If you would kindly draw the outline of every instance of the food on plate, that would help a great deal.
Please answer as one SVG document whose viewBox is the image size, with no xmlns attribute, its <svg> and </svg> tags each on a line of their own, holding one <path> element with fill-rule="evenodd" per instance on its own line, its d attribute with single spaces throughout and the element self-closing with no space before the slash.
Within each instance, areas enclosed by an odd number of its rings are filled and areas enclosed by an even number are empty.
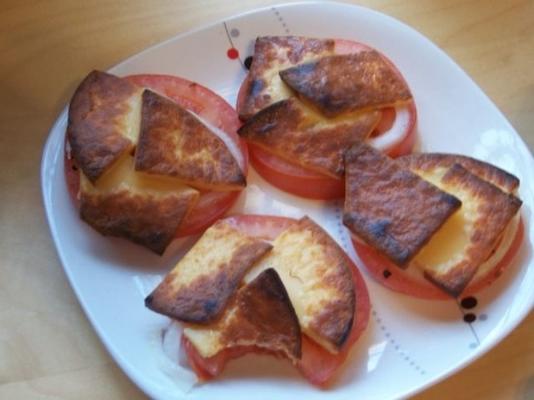
<svg viewBox="0 0 534 400">
<path fill-rule="evenodd" d="M 175 236 L 185 236 L 203 231 L 228 210 L 246 184 L 247 160 L 246 147 L 236 134 L 240 123 L 235 112 L 225 101 L 209 90 L 197 84 L 180 78 L 160 75 L 138 75 L 122 78 L 101 71 L 93 71 L 85 78 L 76 91 L 70 103 L 65 158 L 67 184 L 80 211 L 81 218 L 102 234 L 126 238 L 161 255 Z"/>
<path fill-rule="evenodd" d="M 404 79 L 392 62 L 375 50 L 360 43 L 338 39 L 316 39 L 292 36 L 278 37 L 267 36 L 257 38 L 250 71 L 239 91 L 236 110 L 245 123 L 238 132 L 249 144 L 252 163 L 260 174 L 273 185 L 299 196 L 317 199 L 342 198 L 344 191 L 344 153 L 354 143 L 363 140 L 391 156 L 409 153 L 414 145 L 416 112 L 412 95 Z"/>
<path fill-rule="evenodd" d="M 259 112 L 240 129 L 239 133 L 247 142 L 269 150 L 272 153 L 288 160 L 292 160 L 296 164 L 327 176 L 341 179 L 344 174 L 344 165 L 343 158 L 345 150 L 358 140 L 364 140 L 374 126 L 378 123 L 380 116 L 378 112 L 363 113 L 349 119 L 344 123 L 343 118 L 333 123 L 327 120 L 322 121 L 321 117 L 306 107 L 294 97 L 276 103 L 268 108 Z M 320 121 L 320 128 L 314 121 Z"/>
<path fill-rule="evenodd" d="M 207 323 L 217 319 L 229 300 L 240 284 L 247 270 L 272 248 L 270 244 L 260 239 L 249 236 L 234 228 L 222 219 L 210 227 L 196 243 L 194 247 L 183 257 L 177 267 L 169 273 L 155 291 L 146 300 L 146 305 L 154 311 L 185 322 Z"/>
<path fill-rule="evenodd" d="M 494 281 L 510 263 L 521 242 L 522 228 L 519 212 L 522 202 L 514 193 L 520 183 L 516 177 L 490 164 L 460 155 L 431 153 L 407 155 L 393 160 L 362 143 L 351 148 L 346 157 L 347 185 L 344 213 L 344 222 L 353 236 L 353 243 L 360 258 L 373 277 L 391 289 L 422 298 L 449 298 L 476 292 Z M 439 198 L 431 194 L 439 191 L 447 196 Z M 442 212 L 447 203 L 450 210 Z"/>
<path fill-rule="evenodd" d="M 308 217 L 297 220 L 282 217 L 239 215 L 220 220 L 207 231 L 145 301 L 147 307 L 184 323 L 182 343 L 190 364 L 200 379 L 209 379 L 219 375 L 229 360 L 251 352 L 265 353 L 288 359 L 312 383 L 321 386 L 330 383 L 352 347 L 367 325 L 369 314 L 369 300 L 365 283 L 354 265 L 333 239 L 327 233 Z"/>
</svg>

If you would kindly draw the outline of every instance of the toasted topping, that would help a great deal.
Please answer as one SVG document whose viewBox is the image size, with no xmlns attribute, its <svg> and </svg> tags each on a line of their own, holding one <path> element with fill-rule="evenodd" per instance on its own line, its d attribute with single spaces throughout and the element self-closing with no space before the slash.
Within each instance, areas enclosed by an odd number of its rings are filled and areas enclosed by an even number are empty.
<svg viewBox="0 0 534 400">
<path fill-rule="evenodd" d="M 458 164 L 462 166 L 471 173 L 488 182 L 498 187 L 505 192 L 511 193 L 516 190 L 519 185 L 519 179 L 513 175 L 491 164 L 465 156 L 453 154 L 429 153 L 416 153 L 397 158 L 396 160 L 402 167 L 410 169 L 417 173 L 417 171 L 432 171 L 433 175 L 439 173 L 443 176 L 454 164 Z"/>
<path fill-rule="evenodd" d="M 184 329 L 184 334 L 191 342 L 203 357 L 211 357 L 225 349 L 246 346 L 251 346 L 269 351 L 277 354 L 281 354 L 288 358 L 294 363 L 301 357 L 301 335 L 298 320 L 287 293 L 276 271 L 269 269 L 264 271 L 254 280 L 240 289 L 219 320 L 208 327 L 188 326 Z"/>
<path fill-rule="evenodd" d="M 261 240 L 247 236 L 231 226 L 228 222 L 221 220 L 208 229 L 189 252 L 184 256 L 172 271 L 168 274 L 160 285 L 146 298 L 145 303 L 152 310 L 182 321 L 205 324 L 213 321 L 220 316 L 229 300 L 237 289 L 246 271 L 260 258 L 271 249 L 271 245 Z"/>
<path fill-rule="evenodd" d="M 84 80 L 77 89 L 69 105 L 69 114 L 67 130 L 68 140 L 72 150 L 72 156 L 87 178 L 93 183 L 106 171 L 125 153 L 130 151 L 133 147 L 138 135 L 140 114 L 141 88 L 118 77 L 99 71 L 93 71 Z"/>
<path fill-rule="evenodd" d="M 401 167 L 393 160 L 367 145 L 361 143 L 354 146 L 347 152 L 345 160 L 346 170 L 346 194 L 343 219 L 344 224 L 357 236 L 382 253 L 399 266 L 406 267 L 408 262 L 416 255 L 442 225 L 461 205 L 460 200 L 424 180 L 414 173 Z"/>
<path fill-rule="evenodd" d="M 172 240 L 180 224 L 198 199 L 199 193 L 195 190 L 183 185 L 155 178 L 146 177 L 134 172 L 132 157 L 128 153 L 118 161 L 114 167 L 93 185 L 82 172 L 80 190 L 81 194 L 80 211 L 81 218 L 102 234 L 127 238 L 150 249 L 161 255 Z"/>
<path fill-rule="evenodd" d="M 237 162 L 223 141 L 215 134 L 194 115 L 177 104 L 149 90 L 144 90 L 143 97 L 141 131 L 136 152 L 136 170 L 151 174 L 169 176 L 196 187 L 213 190 L 241 190 L 246 184 L 246 180 Z"/>
<path fill-rule="evenodd" d="M 344 154 L 351 145 L 368 137 L 380 119 L 380 114 L 375 112 L 350 114 L 335 118 L 325 118 L 304 105 L 295 98 L 291 98 L 274 104 L 255 115 L 240 128 L 239 134 L 249 142 L 259 146 L 272 153 L 293 163 L 298 164 L 315 171 L 337 178 L 342 177 L 344 173 Z"/>
<path fill-rule="evenodd" d="M 440 163 L 428 163 L 421 169 L 414 169 L 418 174 L 431 181 L 447 192 L 459 198 L 463 202 L 460 210 L 444 224 L 428 244 L 413 261 L 414 266 L 424 270 L 425 276 L 453 296 L 458 296 L 463 290 L 477 271 L 479 266 L 487 260 L 498 245 L 506 228 L 518 211 L 523 202 L 511 194 L 504 192 L 497 187 L 470 172 L 459 164 L 454 164 L 443 176 L 442 172 L 443 166 L 448 164 L 448 159 Z M 440 248 L 445 247 L 445 251 L 435 251 Z M 476 167 L 483 165 L 474 163 Z"/>
<path fill-rule="evenodd" d="M 243 101 L 237 108 L 241 119 L 246 120 L 262 109 L 278 101 L 288 98 L 291 94 L 289 89 L 282 82 L 279 75 L 280 70 L 327 55 L 333 54 L 334 48 L 334 41 L 329 39 L 314 39 L 292 36 L 269 36 L 267 37 L 260 37 L 256 40 L 252 64 L 245 84 L 246 95 Z"/>
<path fill-rule="evenodd" d="M 333 117 L 349 112 L 359 111 L 372 108 L 392 106 L 408 101 L 412 98 L 410 91 L 403 79 L 378 52 L 372 50 L 350 54 L 329 56 L 281 71 L 280 76 L 285 83 L 297 92 L 299 96 L 313 104 L 326 116 Z"/>
<path fill-rule="evenodd" d="M 343 251 L 331 237 L 308 217 L 304 217 L 284 231 L 273 241 L 273 249 L 249 274 L 245 279 L 255 276 L 258 272 L 272 267 L 277 271 L 285 286 L 297 315 L 303 332 L 330 352 L 337 353 L 349 336 L 354 316 L 355 298 L 350 266 Z"/>
</svg>

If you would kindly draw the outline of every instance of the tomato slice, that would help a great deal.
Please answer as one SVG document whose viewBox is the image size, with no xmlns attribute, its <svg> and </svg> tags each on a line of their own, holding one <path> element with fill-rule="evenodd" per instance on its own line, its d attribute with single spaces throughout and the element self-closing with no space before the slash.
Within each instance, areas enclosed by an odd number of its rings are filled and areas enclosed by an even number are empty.
<svg viewBox="0 0 534 400">
<path fill-rule="evenodd" d="M 338 354 L 332 354 L 303 334 L 302 339 L 302 359 L 297 363 L 297 367 L 304 377 L 309 380 L 312 384 L 323 387 L 329 384 L 335 376 L 336 372 L 346 359 L 355 343 L 367 326 L 369 318 L 370 306 L 369 295 L 364 281 L 358 269 L 347 256 L 347 259 L 352 267 L 352 275 L 355 289 L 356 299 L 355 317 L 349 337 Z M 219 374 L 229 360 L 239 357 L 249 352 L 266 353 L 277 356 L 281 354 L 272 353 L 254 346 L 241 346 L 222 351 L 210 358 L 203 358 L 187 338 L 182 337 L 182 343 L 192 367 L 201 379 L 210 379 Z M 289 218 L 271 216 L 249 215 L 239 215 L 226 218 L 233 225 L 247 234 L 269 240 L 273 240 L 296 220 Z"/>
<path fill-rule="evenodd" d="M 262 177 L 277 188 L 301 197 L 319 200 L 328 200 L 342 198 L 344 194 L 344 180 L 327 176 L 290 162 L 258 146 L 249 143 L 250 160 L 253 166 Z M 416 135 L 415 126 L 417 117 L 415 105 L 413 101 L 401 106 L 383 108 L 381 120 L 369 139 L 370 144 L 392 157 L 397 157 L 411 153 L 416 141 Z M 349 54 L 372 49 L 361 43 L 343 39 L 335 39 L 335 52 L 339 54 Z M 242 107 L 250 82 L 247 77 L 239 89 L 237 101 L 237 110 Z M 384 57 L 399 75 L 400 73 L 391 61 Z"/>
<path fill-rule="evenodd" d="M 183 107 L 193 112 L 210 125 L 221 131 L 220 135 L 224 135 L 223 140 L 239 150 L 241 157 L 240 164 L 246 176 L 248 169 L 248 152 L 246 143 L 236 133 L 241 124 L 236 112 L 226 101 L 206 87 L 179 77 L 164 75 L 155 75 L 143 74 L 124 77 L 133 83 L 150 89 L 168 97 Z M 202 191 L 197 203 L 179 227 L 176 236 L 182 237 L 199 233 L 206 229 L 227 212 L 239 196 L 240 192 L 226 192 Z M 79 207 L 78 193 L 79 189 L 79 173 L 67 150 L 65 156 L 65 171 L 68 190 L 76 206 Z"/>
<path fill-rule="evenodd" d="M 416 279 L 406 273 L 368 245 L 353 239 L 352 242 L 357 253 L 362 262 L 372 277 L 383 285 L 394 291 L 419 298 L 433 300 L 450 300 L 452 297 L 424 278 Z M 492 284 L 503 272 L 510 264 L 519 249 L 523 239 L 524 231 L 524 226 L 522 220 L 520 220 L 512 242 L 505 254 L 487 274 L 469 284 L 462 293 L 462 296 L 471 295 Z"/>
</svg>

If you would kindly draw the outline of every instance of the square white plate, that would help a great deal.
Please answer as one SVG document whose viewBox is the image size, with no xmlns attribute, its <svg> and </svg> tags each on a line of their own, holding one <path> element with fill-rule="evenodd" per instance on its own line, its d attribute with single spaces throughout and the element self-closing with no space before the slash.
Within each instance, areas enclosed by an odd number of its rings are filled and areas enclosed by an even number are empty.
<svg viewBox="0 0 534 400">
<path fill-rule="evenodd" d="M 56 120 L 45 147 L 42 162 L 42 189 L 50 229 L 65 271 L 87 315 L 104 344 L 124 371 L 150 396 L 156 398 L 279 399 L 345 399 L 350 398 L 381 399 L 404 397 L 420 390 L 463 367 L 493 347 L 525 317 L 534 304 L 534 269 L 532 255 L 534 231 L 531 221 L 534 197 L 532 191 L 534 168 L 532 156 L 518 135 L 495 106 L 462 70 L 436 46 L 416 31 L 392 18 L 366 8 L 334 3 L 305 3 L 258 10 L 184 34 L 144 51 L 113 68 L 111 72 L 121 75 L 137 73 L 161 73 L 181 76 L 207 86 L 234 104 L 238 88 L 246 73 L 242 63 L 252 52 L 253 42 L 258 35 L 277 35 L 292 34 L 316 37 L 348 38 L 365 43 L 383 52 L 398 66 L 412 89 L 418 109 L 418 132 L 421 150 L 459 153 L 490 161 L 518 176 L 522 182 L 519 193 L 524 202 L 521 212 L 525 226 L 525 241 L 511 268 L 492 286 L 477 296 L 478 304 L 471 312 L 479 318 L 470 325 L 462 320 L 464 311 L 456 301 L 438 302 L 415 300 L 389 291 L 367 278 L 373 307 L 369 327 L 357 344 L 335 385 L 326 391 L 311 387 L 285 362 L 266 357 L 248 356 L 230 363 L 221 379 L 190 388 L 191 374 L 166 356 L 162 346 L 161 333 L 169 320 L 144 308 L 143 299 L 181 255 L 180 246 L 190 244 L 191 240 L 173 244 L 173 249 L 162 258 L 123 240 L 103 238 L 80 220 L 67 192 L 64 176 L 63 160 L 66 111 Z M 304 201 L 273 188 L 251 171 L 248 187 L 233 211 L 297 216 L 307 213 L 320 222 L 358 262 L 340 222 L 340 202 Z M 239 50 L 240 58 L 232 60 L 226 54 L 231 46 Z"/>
</svg>

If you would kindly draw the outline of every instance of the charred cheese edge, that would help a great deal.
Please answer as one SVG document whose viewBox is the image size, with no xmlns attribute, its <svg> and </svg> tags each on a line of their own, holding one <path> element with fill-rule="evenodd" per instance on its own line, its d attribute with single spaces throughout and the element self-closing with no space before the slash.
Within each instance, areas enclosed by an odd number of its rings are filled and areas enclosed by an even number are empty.
<svg viewBox="0 0 534 400">
<path fill-rule="evenodd" d="M 503 191 L 509 193 L 513 193 L 519 186 L 519 179 L 506 171 L 486 162 L 462 155 L 442 153 L 414 153 L 397 158 L 396 161 L 400 166 L 416 171 L 432 171 L 431 175 L 443 175 L 447 169 L 451 167 L 455 164 L 459 164 L 478 177 L 498 187 Z"/>
<path fill-rule="evenodd" d="M 246 186 L 246 179 L 238 163 L 224 142 L 193 114 L 174 102 L 149 90 L 144 90 L 142 98 L 141 129 L 136 151 L 136 170 L 150 174 L 167 176 L 175 178 L 194 187 L 218 191 L 239 190 Z"/>
<path fill-rule="evenodd" d="M 350 113 L 331 118 L 327 118 L 318 113 L 295 98 L 291 98 L 271 105 L 255 115 L 240 128 L 238 132 L 247 142 L 258 146 L 292 163 L 300 165 L 314 171 L 336 178 L 341 178 L 344 173 L 344 154 L 355 143 L 366 139 L 379 122 L 381 116 L 379 112 Z"/>
<path fill-rule="evenodd" d="M 517 214 L 522 202 L 512 194 L 504 192 L 493 184 L 480 178 L 479 175 L 493 176 L 496 168 L 486 163 L 485 172 L 481 171 L 482 162 L 474 164 L 475 173 L 471 173 L 466 162 L 466 168 L 459 164 L 454 164 L 450 167 L 447 159 L 440 163 L 424 164 L 415 162 L 409 166 L 423 178 L 459 198 L 462 202 L 461 209 L 445 223 L 411 263 L 409 267 L 421 269 L 427 278 L 453 296 L 458 296 L 471 281 L 481 266 L 492 256 L 492 252 L 498 248 L 505 233 Z"/>
<path fill-rule="evenodd" d="M 272 251 L 267 255 L 246 275 L 245 280 L 253 279 L 260 272 L 270 268 L 277 270 L 285 286 L 297 315 L 302 332 L 330 352 L 336 354 L 350 335 L 355 309 L 355 296 L 351 268 L 343 251 L 330 236 L 308 217 L 304 217 L 281 233 L 274 241 Z"/>
<path fill-rule="evenodd" d="M 380 252 L 398 266 L 406 268 L 408 264 L 439 229 L 461 207 L 461 201 L 456 197 L 439 188 L 407 169 L 401 167 L 392 159 L 364 143 L 360 143 L 353 146 L 346 155 L 345 198 L 343 222 L 353 234 Z"/>
<path fill-rule="evenodd" d="M 239 289 L 235 297 L 230 303 L 219 320 L 207 326 L 187 324 L 184 329 L 183 334 L 191 342 L 202 357 L 207 358 L 214 356 L 226 349 L 250 347 L 263 349 L 273 353 L 283 355 L 295 364 L 301 356 L 301 333 L 297 316 L 282 282 L 275 270 L 269 269 L 264 271 L 253 280 Z"/>
<path fill-rule="evenodd" d="M 248 236 L 233 227 L 226 221 L 220 220 L 207 230 L 188 253 L 184 256 L 162 282 L 145 300 L 146 306 L 154 311 L 184 322 L 203 324 L 210 323 L 220 316 L 229 300 L 235 293 L 248 269 L 271 249 L 271 245 L 265 241 Z"/>
<path fill-rule="evenodd" d="M 301 63 L 317 59 L 321 57 L 334 54 L 335 41 L 328 39 L 318 39 L 293 36 L 266 36 L 256 38 L 253 59 L 245 84 L 245 95 L 242 102 L 238 106 L 238 112 L 241 119 L 246 120 L 262 109 L 276 102 L 286 99 L 291 96 L 291 91 L 282 81 L 279 75 L 279 71 Z"/>
<path fill-rule="evenodd" d="M 377 51 L 371 50 L 350 54 L 336 55 L 324 57 L 280 71 L 281 79 L 297 93 L 299 97 L 311 103 L 325 116 L 333 117 L 346 113 L 384 107 L 391 107 L 405 103 L 412 99 L 411 93 L 405 81 Z"/>
<path fill-rule="evenodd" d="M 123 237 L 146 247 L 159 254 L 163 253 L 168 244 L 172 241 L 179 226 L 199 198 L 199 192 L 187 186 L 162 178 L 145 176 L 134 171 L 134 159 L 128 154 L 124 154 L 111 169 L 94 184 L 81 172 L 80 177 L 80 217 L 98 231 L 104 235 Z"/>
<path fill-rule="evenodd" d="M 71 149 L 71 153 L 77 165 L 89 180 L 94 182 L 113 166 L 122 155 L 132 150 L 138 137 L 141 105 L 141 94 L 143 89 L 125 80 L 104 72 L 92 71 L 78 87 L 70 103 L 67 130 L 67 136 Z"/>
</svg>

